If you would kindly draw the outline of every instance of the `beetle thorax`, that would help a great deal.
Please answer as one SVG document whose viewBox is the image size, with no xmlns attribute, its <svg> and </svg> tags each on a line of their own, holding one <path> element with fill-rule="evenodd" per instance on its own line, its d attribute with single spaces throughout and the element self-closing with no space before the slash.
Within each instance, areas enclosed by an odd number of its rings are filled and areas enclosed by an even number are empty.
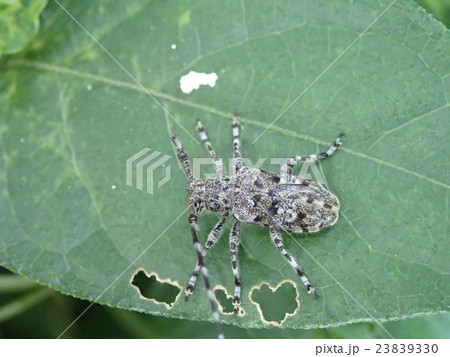
<svg viewBox="0 0 450 357">
<path fill-rule="evenodd" d="M 188 185 L 188 204 L 195 212 L 200 213 L 205 210 L 213 212 L 222 213 L 230 212 L 232 203 L 233 191 L 233 185 L 231 179 L 228 177 L 220 177 L 203 180 L 199 179 L 192 180 Z"/>
</svg>

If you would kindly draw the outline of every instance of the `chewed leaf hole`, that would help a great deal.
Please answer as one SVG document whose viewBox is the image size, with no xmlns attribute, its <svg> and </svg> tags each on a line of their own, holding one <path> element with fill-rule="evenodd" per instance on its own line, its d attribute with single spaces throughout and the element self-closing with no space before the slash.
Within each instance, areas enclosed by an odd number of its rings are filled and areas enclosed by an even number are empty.
<svg viewBox="0 0 450 357">
<path fill-rule="evenodd" d="M 156 273 L 152 273 L 148 274 L 143 270 L 139 270 L 132 276 L 131 283 L 139 292 L 142 298 L 146 299 L 151 300 L 157 303 L 165 304 L 169 309 L 177 299 L 181 291 L 180 287 L 176 283 L 172 283 L 167 280 L 160 280 Z"/>
<path fill-rule="evenodd" d="M 245 310 L 240 306 L 237 314 L 234 313 L 233 301 L 233 297 L 229 294 L 224 286 L 220 285 L 216 285 L 213 290 L 215 298 L 218 304 L 218 308 L 221 314 L 228 315 L 232 315 L 241 317 L 245 315 Z"/>
<path fill-rule="evenodd" d="M 229 313 L 233 313 L 233 303 L 232 305 L 233 298 L 231 297 L 227 297 L 225 293 L 222 289 L 218 289 L 214 291 L 216 299 L 221 306 L 222 308 L 222 312 L 226 314 Z"/>
<path fill-rule="evenodd" d="M 270 287 L 268 283 L 263 283 L 260 285 L 253 288 L 250 294 L 251 301 L 257 306 L 263 320 L 268 323 L 278 326 L 288 317 L 296 313 L 299 307 L 299 303 L 297 297 L 297 290 L 295 285 L 289 281 L 284 281 L 274 288 Z"/>
</svg>

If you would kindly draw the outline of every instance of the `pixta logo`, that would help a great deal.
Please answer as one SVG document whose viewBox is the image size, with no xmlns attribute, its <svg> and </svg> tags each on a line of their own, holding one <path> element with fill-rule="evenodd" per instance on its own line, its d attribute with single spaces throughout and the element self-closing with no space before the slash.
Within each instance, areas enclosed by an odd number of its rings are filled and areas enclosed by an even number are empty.
<svg viewBox="0 0 450 357">
<path fill-rule="evenodd" d="M 192 158 L 192 169 L 194 177 L 204 179 L 212 178 L 217 176 L 214 170 L 214 160 L 211 158 Z M 248 167 L 252 168 L 261 169 L 263 164 L 266 164 L 268 171 L 275 172 L 280 172 L 281 167 L 290 159 L 288 158 L 258 158 L 254 163 L 248 158 L 242 158 L 243 163 Z M 327 184 L 324 176 L 319 169 L 315 162 L 303 162 L 299 173 L 295 176 L 300 179 L 306 179 L 315 181 L 323 185 Z M 228 166 L 232 171 L 233 165 L 233 159 L 228 159 Z M 235 176 L 235 172 L 230 171 L 229 176 Z"/>
<path fill-rule="evenodd" d="M 158 151 L 153 151 L 149 148 L 144 148 L 126 160 L 126 185 L 151 194 L 154 194 L 155 189 L 164 186 L 171 178 L 171 166 L 165 163 L 172 157 L 168 155 L 165 155 Z M 192 164 L 194 178 L 205 179 L 216 177 L 214 162 L 212 158 L 192 158 Z M 269 166 L 268 170 L 274 172 L 279 172 L 281 168 L 290 158 L 260 158 L 254 163 L 248 158 L 241 158 L 248 168 L 249 167 L 260 169 L 264 163 Z M 301 179 L 306 179 L 313 180 L 323 185 L 326 185 L 326 181 L 315 162 L 304 162 L 297 177 Z M 232 159 L 229 159 L 229 168 L 233 168 Z M 235 172 L 229 172 L 230 177 L 235 177 Z M 155 175 L 156 170 L 160 170 L 159 174 Z M 160 179 L 155 181 L 155 177 Z M 160 178 L 162 173 L 164 176 Z"/>
<path fill-rule="evenodd" d="M 171 169 L 170 165 L 165 166 L 165 163 L 172 157 L 168 155 L 162 155 L 162 153 L 158 151 L 153 151 L 149 148 L 145 148 L 143 149 L 126 160 L 126 185 L 131 187 L 135 186 L 138 190 L 144 191 L 150 194 L 154 194 L 154 172 L 159 168 L 164 171 L 164 177 L 156 183 L 158 189 L 169 181 L 171 177 Z M 146 181 L 144 188 L 144 180 Z"/>
</svg>

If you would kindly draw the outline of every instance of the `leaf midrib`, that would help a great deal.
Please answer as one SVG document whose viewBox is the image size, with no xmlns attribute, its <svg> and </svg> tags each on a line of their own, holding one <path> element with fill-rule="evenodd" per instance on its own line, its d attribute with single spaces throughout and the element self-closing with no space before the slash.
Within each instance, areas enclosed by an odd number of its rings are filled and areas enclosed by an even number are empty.
<svg viewBox="0 0 450 357">
<path fill-rule="evenodd" d="M 202 111 L 206 113 L 229 119 L 231 114 L 203 105 L 193 102 L 184 100 L 165 93 L 155 91 L 149 88 L 110 78 L 76 70 L 43 62 L 21 59 L 8 61 L 4 66 L 10 69 L 24 67 L 69 75 L 80 78 L 84 78 L 111 85 L 118 88 L 124 88 L 136 91 L 145 94 L 149 93 L 153 96 L 157 97 Z M 416 177 L 420 179 L 442 187 L 446 189 L 450 189 L 450 185 L 440 181 L 381 159 L 366 154 L 362 152 L 350 149 L 343 146 L 340 151 L 377 163 L 379 165 L 386 166 Z M 266 123 L 240 117 L 240 121 L 244 123 L 275 131 L 285 135 L 298 138 L 315 144 L 327 146 L 329 143 L 308 135 L 297 133 L 297 132 Z M 449 107 L 449 102 L 439 107 L 409 120 L 406 124 L 422 119 L 427 115 Z"/>
</svg>

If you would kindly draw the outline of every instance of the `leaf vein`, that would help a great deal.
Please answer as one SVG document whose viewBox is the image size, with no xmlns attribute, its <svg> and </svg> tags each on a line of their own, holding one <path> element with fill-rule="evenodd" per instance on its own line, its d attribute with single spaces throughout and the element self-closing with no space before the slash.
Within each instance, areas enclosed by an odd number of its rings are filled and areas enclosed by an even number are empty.
<svg viewBox="0 0 450 357">
<path fill-rule="evenodd" d="M 25 60 L 15 60 L 7 63 L 6 66 L 11 67 L 29 67 L 73 76 L 82 78 L 86 78 L 121 88 L 125 88 L 143 93 L 145 93 L 144 89 L 136 85 L 130 83 L 88 73 L 70 69 L 63 67 L 41 62 Z M 372 161 L 380 165 L 386 166 L 416 177 L 420 179 L 450 190 L 450 185 L 432 178 L 389 162 L 343 146 L 340 151 L 365 159 Z M 207 106 L 181 99 L 165 93 L 157 92 L 146 87 L 145 90 L 155 96 L 183 105 L 201 110 L 211 114 L 229 119 L 230 114 Z M 301 134 L 296 132 L 273 125 L 240 117 L 241 122 L 276 131 L 286 135 L 299 138 L 303 140 L 322 145 L 328 145 L 328 143 L 308 135 Z"/>
</svg>

